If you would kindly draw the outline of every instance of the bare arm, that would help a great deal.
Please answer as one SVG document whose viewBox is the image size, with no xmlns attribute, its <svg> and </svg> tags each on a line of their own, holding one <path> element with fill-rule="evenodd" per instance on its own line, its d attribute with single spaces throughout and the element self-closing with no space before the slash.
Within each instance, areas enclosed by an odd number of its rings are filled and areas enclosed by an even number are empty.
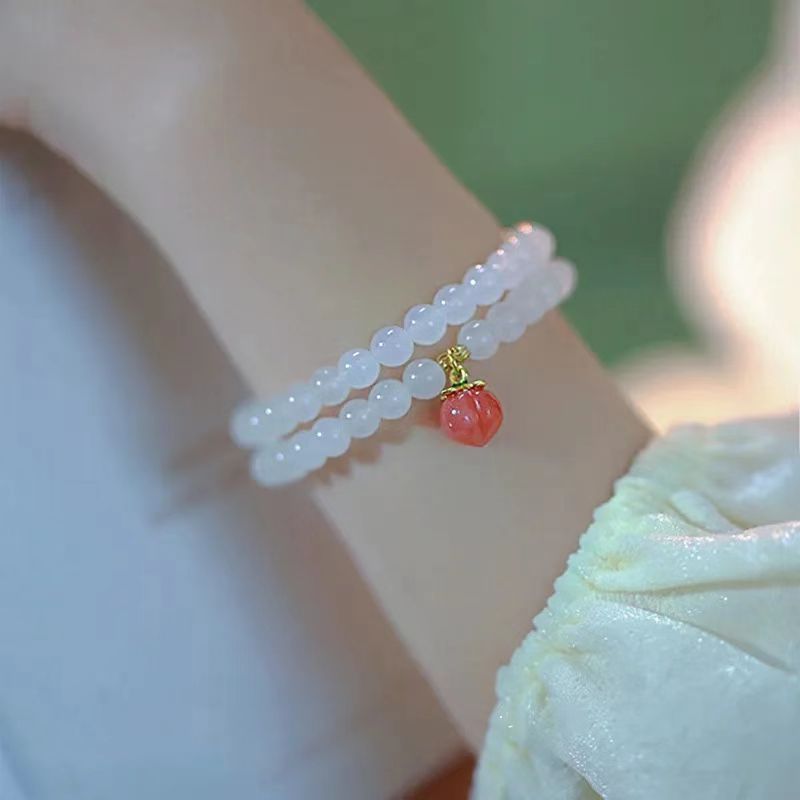
<svg viewBox="0 0 800 800">
<path fill-rule="evenodd" d="M 305 376 L 349 347 L 364 345 L 375 328 L 398 320 L 410 305 L 428 300 L 440 285 L 458 279 L 466 266 L 496 246 L 499 224 L 446 171 L 342 47 L 302 5 L 288 0 L 181 0 L 40 2 L 33 11 L 24 0 L 0 0 L 0 111 L 70 158 L 131 214 L 165 252 L 228 352 L 255 390 L 267 394 Z M 553 314 L 514 345 L 504 348 L 480 371 L 504 401 L 507 417 L 502 433 L 485 452 L 457 448 L 426 426 L 420 414 L 392 427 L 397 435 L 293 493 L 313 502 L 335 523 L 383 605 L 472 743 L 479 740 L 491 702 L 493 673 L 527 629 L 591 515 L 649 433 L 560 316 Z"/>
</svg>

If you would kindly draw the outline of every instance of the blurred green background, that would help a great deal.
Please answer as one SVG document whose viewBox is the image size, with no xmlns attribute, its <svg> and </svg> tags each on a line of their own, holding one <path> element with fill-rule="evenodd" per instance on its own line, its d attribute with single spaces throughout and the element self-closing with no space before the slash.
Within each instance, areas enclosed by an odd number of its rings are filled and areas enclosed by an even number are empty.
<svg viewBox="0 0 800 800">
<path fill-rule="evenodd" d="M 566 313 L 606 364 L 614 362 L 643 346 L 666 341 L 691 341 L 691 334 L 673 298 L 665 276 L 664 231 L 677 192 L 699 142 L 726 104 L 741 90 L 766 52 L 773 6 L 769 0 L 401 0 L 311 0 L 310 5 L 355 54 L 453 172 L 506 224 L 532 217 L 555 231 L 561 251 L 579 265 L 581 284 Z"/>
</svg>

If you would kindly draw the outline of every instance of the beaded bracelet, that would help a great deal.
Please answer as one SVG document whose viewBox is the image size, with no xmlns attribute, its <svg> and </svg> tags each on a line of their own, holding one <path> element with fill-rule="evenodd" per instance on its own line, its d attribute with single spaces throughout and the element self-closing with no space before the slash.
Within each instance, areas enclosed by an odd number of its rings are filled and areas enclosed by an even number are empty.
<svg viewBox="0 0 800 800">
<path fill-rule="evenodd" d="M 506 233 L 500 247 L 483 263 L 469 268 L 460 284 L 447 284 L 436 293 L 431 304 L 414 305 L 405 316 L 403 326 L 387 326 L 374 333 L 369 348 L 356 348 L 343 353 L 336 366 L 320 367 L 307 383 L 300 383 L 266 401 L 249 401 L 232 414 L 231 436 L 240 447 L 256 450 L 251 461 L 251 474 L 258 483 L 273 487 L 297 481 L 347 451 L 352 440 L 374 435 L 383 420 L 401 419 L 409 410 L 413 399 L 441 398 L 440 420 L 442 431 L 457 442 L 482 447 L 492 439 L 502 423 L 503 413 L 499 402 L 481 380 L 472 381 L 464 365 L 468 359 L 482 360 L 493 356 L 501 342 L 514 342 L 526 329 L 572 293 L 577 279 L 573 264 L 562 259 L 553 259 L 556 244 L 551 232 L 540 226 L 522 222 Z M 416 345 L 432 346 L 444 339 L 449 325 L 461 325 L 456 343 L 436 358 L 412 359 Z M 379 379 L 382 366 L 393 368 L 406 365 L 401 379 Z M 341 406 L 338 416 L 319 416 L 324 407 Z M 367 396 L 346 400 L 352 391 L 371 388 Z M 475 317 L 477 307 L 487 307 L 484 317 Z"/>
</svg>

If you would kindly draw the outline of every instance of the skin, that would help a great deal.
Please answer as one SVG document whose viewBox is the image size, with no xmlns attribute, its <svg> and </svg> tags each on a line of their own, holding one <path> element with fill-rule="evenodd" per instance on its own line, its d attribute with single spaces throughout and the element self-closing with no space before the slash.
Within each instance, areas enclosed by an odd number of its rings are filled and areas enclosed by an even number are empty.
<svg viewBox="0 0 800 800">
<path fill-rule="evenodd" d="M 344 49 L 301 4 L 285 0 L 69 0 L 0 0 L 0 121 L 30 131 L 88 175 L 146 231 L 170 261 L 227 352 L 256 392 L 265 395 L 303 378 L 347 349 L 366 344 L 373 329 L 400 320 L 407 307 L 426 300 L 498 244 L 499 223 L 449 174 Z M 567 324 L 555 313 L 473 373 L 487 380 L 505 406 L 506 423 L 488 450 L 457 447 L 432 430 L 435 403 L 417 403 L 412 414 L 302 486 L 275 493 L 274 502 L 302 515 L 310 502 L 335 526 L 387 612 L 472 745 L 479 742 L 492 701 L 493 673 L 523 636 L 596 508 L 650 434 Z"/>
</svg>

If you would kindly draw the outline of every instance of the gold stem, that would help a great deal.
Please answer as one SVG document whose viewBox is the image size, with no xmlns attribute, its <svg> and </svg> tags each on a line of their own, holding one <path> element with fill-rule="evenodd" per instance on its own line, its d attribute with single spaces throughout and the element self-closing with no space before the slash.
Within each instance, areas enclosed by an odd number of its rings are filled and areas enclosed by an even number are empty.
<svg viewBox="0 0 800 800">
<path fill-rule="evenodd" d="M 469 374 L 463 363 L 470 358 L 470 350 L 462 345 L 454 345 L 435 359 L 446 373 L 450 384 L 440 394 L 441 400 L 449 395 L 470 388 L 485 386 L 484 381 L 470 381 Z"/>
</svg>

